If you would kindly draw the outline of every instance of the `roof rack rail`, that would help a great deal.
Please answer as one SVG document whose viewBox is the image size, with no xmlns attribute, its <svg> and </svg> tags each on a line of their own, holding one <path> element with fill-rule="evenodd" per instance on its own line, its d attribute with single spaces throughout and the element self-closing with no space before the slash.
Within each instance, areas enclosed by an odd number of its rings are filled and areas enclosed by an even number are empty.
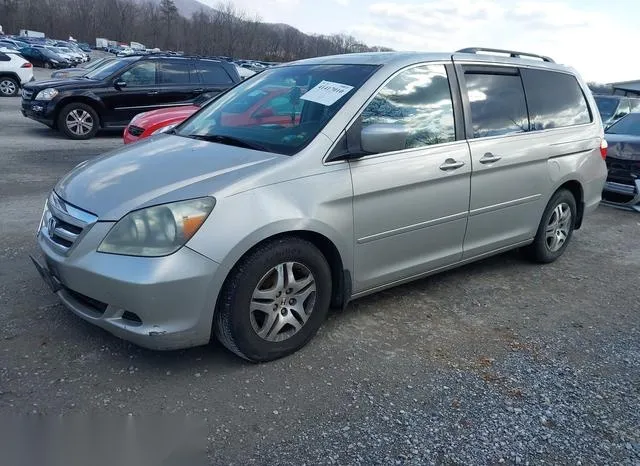
<svg viewBox="0 0 640 466">
<path fill-rule="evenodd" d="M 545 62 L 554 63 L 556 62 L 550 57 L 536 54 L 501 49 L 478 47 L 469 47 L 471 48 L 466 48 L 456 51 L 456 53 L 463 53 L 476 54 L 479 52 L 486 52 L 506 54 L 513 58 L 530 57 L 538 58 Z"/>
</svg>

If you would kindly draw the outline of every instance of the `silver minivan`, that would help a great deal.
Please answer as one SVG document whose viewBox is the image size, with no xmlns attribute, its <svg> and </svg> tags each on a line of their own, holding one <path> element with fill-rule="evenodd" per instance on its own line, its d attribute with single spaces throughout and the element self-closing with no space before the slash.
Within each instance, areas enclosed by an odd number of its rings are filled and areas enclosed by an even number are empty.
<svg viewBox="0 0 640 466">
<path fill-rule="evenodd" d="M 37 236 L 43 257 L 32 259 L 44 279 L 70 311 L 120 337 L 152 349 L 175 349 L 207 344 L 214 334 L 229 350 L 250 361 L 267 361 L 292 353 L 306 344 L 320 327 L 330 307 L 341 308 L 355 298 L 518 247 L 536 262 L 549 263 L 561 256 L 586 215 L 598 206 L 607 173 L 602 123 L 590 91 L 574 71 L 538 55 L 473 48 L 451 54 L 409 53 L 367 53 L 315 58 L 271 68 L 233 88 L 174 129 L 79 165 L 59 182 L 47 200 Z"/>
</svg>

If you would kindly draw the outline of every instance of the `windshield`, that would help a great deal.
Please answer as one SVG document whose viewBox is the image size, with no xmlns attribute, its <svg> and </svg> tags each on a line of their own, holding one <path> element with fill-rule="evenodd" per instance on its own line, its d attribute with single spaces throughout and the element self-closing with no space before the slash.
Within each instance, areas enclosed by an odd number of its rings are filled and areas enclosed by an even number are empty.
<svg viewBox="0 0 640 466">
<path fill-rule="evenodd" d="M 105 64 L 91 71 L 85 75 L 85 77 L 96 80 L 101 80 L 105 79 L 126 66 L 132 62 L 129 60 L 123 59 L 119 59 Z"/>
<path fill-rule="evenodd" d="M 640 136 L 640 113 L 635 114 L 630 114 L 619 120 L 610 127 L 605 131 L 608 134 L 625 134 L 629 135 Z"/>
<path fill-rule="evenodd" d="M 596 96 L 595 99 L 599 112 L 603 121 L 607 121 L 613 117 L 618 106 L 619 99 L 612 97 L 606 97 Z"/>
<path fill-rule="evenodd" d="M 313 139 L 356 91 L 376 70 L 376 66 L 366 65 L 293 65 L 268 70 L 238 85 L 185 122 L 176 133 L 180 136 L 238 145 L 288 155 L 296 154 Z"/>
</svg>

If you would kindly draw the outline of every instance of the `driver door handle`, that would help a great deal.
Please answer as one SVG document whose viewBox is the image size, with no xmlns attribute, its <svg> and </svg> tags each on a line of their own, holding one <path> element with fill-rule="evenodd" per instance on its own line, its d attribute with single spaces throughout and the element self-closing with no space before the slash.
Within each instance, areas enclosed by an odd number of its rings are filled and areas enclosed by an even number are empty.
<svg viewBox="0 0 640 466">
<path fill-rule="evenodd" d="M 493 163 L 499 161 L 503 157 L 497 156 L 495 155 L 490 152 L 486 152 L 480 160 L 480 163 L 485 164 Z"/>
<path fill-rule="evenodd" d="M 150 91 L 146 94 L 150 96 L 159 94 L 159 91 L 157 90 L 153 90 L 155 91 Z"/>
<path fill-rule="evenodd" d="M 450 158 L 448 158 L 439 168 L 444 171 L 454 170 L 463 167 L 465 164 L 465 162 L 460 162 Z"/>
</svg>

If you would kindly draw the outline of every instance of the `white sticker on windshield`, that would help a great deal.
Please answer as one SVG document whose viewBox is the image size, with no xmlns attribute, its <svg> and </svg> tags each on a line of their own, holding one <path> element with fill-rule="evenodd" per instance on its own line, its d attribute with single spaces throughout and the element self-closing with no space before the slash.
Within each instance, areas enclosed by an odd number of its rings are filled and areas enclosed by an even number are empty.
<svg viewBox="0 0 640 466">
<path fill-rule="evenodd" d="M 303 100 L 314 102 L 327 106 L 331 106 L 347 93 L 354 88 L 352 86 L 323 80 L 317 85 L 300 97 Z"/>
</svg>

